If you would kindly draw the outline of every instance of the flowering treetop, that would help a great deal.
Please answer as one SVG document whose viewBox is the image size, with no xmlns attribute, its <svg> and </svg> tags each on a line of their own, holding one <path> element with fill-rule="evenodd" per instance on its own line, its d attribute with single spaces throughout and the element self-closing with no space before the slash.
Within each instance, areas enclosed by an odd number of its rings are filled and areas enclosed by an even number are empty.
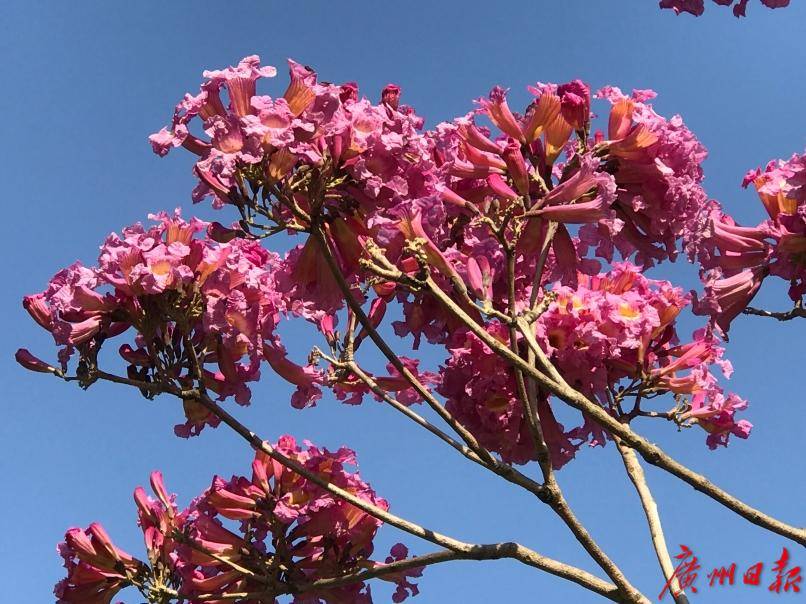
<svg viewBox="0 0 806 604">
<path fill-rule="evenodd" d="M 403 570 L 420 568 L 397 546 L 382 572 L 370 559 L 372 538 L 383 521 L 469 557 L 505 557 L 500 548 L 471 546 L 399 520 L 362 480 L 342 468 L 354 461 L 351 451 L 301 450 L 287 437 L 272 447 L 241 425 L 213 399 L 249 404 L 252 384 L 266 368 L 297 387 L 290 404 L 300 409 L 316 404 L 325 388 L 347 404 L 359 404 L 369 394 L 397 409 L 473 461 L 533 493 L 556 511 L 624 594 L 642 601 L 617 568 L 588 538 L 562 497 L 553 475 L 583 447 L 614 441 L 630 468 L 632 450 L 761 525 L 799 540 L 800 532 L 740 503 L 633 432 L 631 422 L 658 418 L 679 429 L 698 425 L 711 449 L 748 436 L 753 425 L 736 416 L 748 403 L 720 383 L 733 372 L 721 342 L 768 275 L 788 280 L 795 316 L 802 316 L 806 254 L 806 155 L 747 174 L 770 217 L 755 228 L 741 227 L 702 189 L 705 149 L 679 116 L 663 117 L 652 108 L 653 91 L 604 87 L 594 94 L 583 81 L 529 86 L 530 102 L 520 110 L 510 107 L 506 89 L 495 87 L 466 114 L 424 132 L 424 120 L 402 102 L 399 86 L 387 85 L 376 103 L 360 95 L 357 85 L 322 83 L 312 69 L 289 60 L 290 81 L 280 97 L 258 93 L 258 82 L 277 73 L 252 56 L 224 70 L 206 71 L 200 93 L 183 97 L 169 125 L 149 138 L 159 156 L 181 146 L 195 155 L 193 202 L 211 199 L 213 207 L 236 214 L 230 226 L 160 213 L 152 226 L 134 225 L 106 238 L 94 268 L 75 263 L 55 275 L 44 292 L 26 297 L 23 305 L 60 347 L 58 364 L 46 363 L 22 348 L 16 358 L 24 366 L 89 386 L 100 379 L 135 386 L 149 399 L 164 392 L 182 399 L 185 420 L 175 431 L 186 438 L 223 421 L 259 449 L 251 478 L 214 479 L 212 487 L 180 514 L 155 477 L 156 502 L 136 493 L 150 558 L 147 565 L 116 549 L 100 527 L 70 531 L 63 549 L 69 578 L 56 588 L 61 602 L 108 602 L 123 585 L 194 602 L 235 599 L 260 588 L 263 594 L 307 593 L 295 602 L 370 602 L 359 572 L 377 572 L 398 583 L 395 602 L 416 591 Z M 646 276 L 652 267 L 682 254 L 700 265 L 705 291 L 690 296 L 672 283 Z M 322 337 L 306 361 L 289 359 L 277 326 L 290 319 L 310 322 Z M 129 336 L 117 351 L 126 364 L 126 377 L 110 373 L 101 350 L 110 339 Z M 386 373 L 372 374 L 360 365 L 370 341 L 388 359 Z M 705 319 L 690 337 L 677 331 L 677 318 L 689 305 Z M 423 343 L 443 351 L 445 361 L 439 367 L 421 367 L 416 355 Z M 425 403 L 463 442 L 435 427 L 413 408 Z M 556 417 L 563 403 L 579 411 L 577 425 L 567 429 Z M 262 247 L 274 235 L 298 244 L 282 255 Z M 540 485 L 512 466 L 537 461 L 544 480 Z M 378 331 L 384 326 L 397 337 L 397 354 Z M 535 560 L 513 543 L 508 556 Z M 240 532 L 225 528 L 222 519 L 241 522 Z"/>
</svg>

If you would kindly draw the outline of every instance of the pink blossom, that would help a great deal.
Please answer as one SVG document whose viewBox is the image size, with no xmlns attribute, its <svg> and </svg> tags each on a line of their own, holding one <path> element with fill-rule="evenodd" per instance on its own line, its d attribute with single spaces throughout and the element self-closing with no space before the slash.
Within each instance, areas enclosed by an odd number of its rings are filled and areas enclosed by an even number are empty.
<svg viewBox="0 0 806 604">
<path fill-rule="evenodd" d="M 208 602 L 231 593 L 260 590 L 266 586 L 253 578 L 265 569 L 267 556 L 283 564 L 283 573 L 277 575 L 278 586 L 289 588 L 384 564 L 370 559 L 380 521 L 283 466 L 259 451 L 253 460 L 251 476 L 214 477 L 210 487 L 181 511 L 176 505 L 176 497 L 167 492 L 160 472 L 151 473 L 152 498 L 140 486 L 134 491 L 139 526 L 143 532 L 149 563 L 140 562 L 116 547 L 97 523 L 85 530 L 70 529 L 60 548 L 69 576 L 55 587 L 59 602 L 108 604 L 118 591 L 136 581 L 147 598 L 158 597 L 158 584 L 177 591 L 190 601 L 202 595 Z M 290 436 L 283 436 L 272 448 L 329 482 L 386 511 L 390 506 L 357 474 L 355 453 L 345 447 L 335 451 L 321 449 L 306 441 L 302 447 Z M 323 601 L 344 604 L 372 604 L 368 586 L 361 582 L 348 588 L 335 588 L 295 595 L 295 602 Z M 412 580 L 422 575 L 421 567 L 385 576 L 398 587 L 393 600 L 398 603 L 419 590 Z M 386 562 L 407 558 L 408 548 L 397 543 Z"/>
<path fill-rule="evenodd" d="M 592 245 L 601 245 L 601 238 L 612 237 L 615 246 L 625 259 L 635 253 L 637 261 L 646 266 L 677 255 L 677 242 L 682 241 L 687 250 L 702 230 L 701 216 L 708 205 L 708 199 L 700 184 L 703 177 L 701 165 L 708 153 L 677 115 L 668 120 L 657 114 L 646 101 L 655 94 L 650 91 L 634 91 L 632 97 L 626 97 L 617 88 L 605 87 L 595 95 L 612 103 L 609 131 L 610 140 L 603 143 L 617 164 L 614 175 L 619 191 L 618 200 L 614 207 L 619 216 L 620 226 L 604 220 L 598 227 L 586 226 L 580 236 Z"/>
<path fill-rule="evenodd" d="M 57 273 L 43 293 L 26 297 L 23 303 L 35 320 L 51 333 L 62 350 L 63 366 L 75 349 L 82 358 L 96 358 L 100 344 L 132 328 L 136 333 L 134 344 L 121 346 L 121 354 L 130 364 L 129 375 L 145 382 L 159 377 L 158 363 L 180 382 L 191 372 L 188 343 L 196 350 L 207 386 L 223 398 L 233 396 L 243 405 L 249 402 L 248 382 L 257 380 L 265 342 L 273 340 L 281 306 L 274 276 L 280 258 L 262 248 L 258 242 L 238 238 L 220 244 L 205 236 L 207 224 L 198 220 L 183 221 L 179 216 L 162 213 L 151 217 L 157 223 L 147 229 L 139 224 L 124 229 L 121 234 L 111 234 L 102 245 L 97 267 L 88 268 L 77 263 Z M 188 422 L 180 431 L 185 435 L 198 432 L 204 424 L 216 422 L 206 411 L 187 401 Z M 215 364 L 217 371 L 207 371 L 209 364 Z"/>
<path fill-rule="evenodd" d="M 744 439 L 748 438 L 753 425 L 746 420 L 738 420 L 734 418 L 736 412 L 746 408 L 748 403 L 733 393 L 727 396 L 719 389 L 711 389 L 698 392 L 691 398 L 691 409 L 681 417 L 685 420 L 692 420 L 709 433 L 706 442 L 709 448 L 714 449 L 718 446 L 727 446 L 729 439 L 731 435 Z"/>
<path fill-rule="evenodd" d="M 718 278 L 713 272 L 706 274 L 704 285 L 704 293 L 701 299 L 696 300 L 694 308 L 697 314 L 710 315 L 723 334 L 728 333 L 731 323 L 749 304 L 758 291 L 767 272 L 765 267 L 758 267 L 743 270 L 729 277 Z"/>
<path fill-rule="evenodd" d="M 69 529 L 65 535 L 65 541 L 59 544 L 58 550 L 64 561 L 64 565 L 67 570 L 67 577 L 55 585 L 54 592 L 58 604 L 77 604 L 93 603 L 104 604 L 110 602 L 121 589 L 131 584 L 131 579 L 144 573 L 145 565 L 114 545 L 106 532 L 101 525 L 94 523 L 84 530 L 77 528 Z"/>
<path fill-rule="evenodd" d="M 575 130 L 585 130 L 589 123 L 590 119 L 590 89 L 588 85 L 579 80 L 575 80 L 557 87 L 557 93 L 560 98 L 561 113 L 566 122 L 572 126 Z"/>
<path fill-rule="evenodd" d="M 704 0 L 660 0 L 659 6 L 663 9 L 673 9 L 677 15 L 682 12 L 686 12 L 696 16 L 701 16 L 704 11 Z M 725 6 L 733 5 L 733 16 L 740 17 L 746 16 L 746 7 L 749 0 L 737 0 L 734 5 L 734 0 L 712 0 L 717 4 Z M 779 8 L 789 6 L 790 0 L 761 0 L 761 3 L 768 8 Z"/>
<path fill-rule="evenodd" d="M 491 90 L 488 99 L 481 98 L 476 101 L 486 113 L 492 122 L 502 131 L 509 136 L 517 140 L 522 141 L 524 136 L 516 119 L 509 107 L 506 98 L 507 91 L 498 86 Z"/>
</svg>

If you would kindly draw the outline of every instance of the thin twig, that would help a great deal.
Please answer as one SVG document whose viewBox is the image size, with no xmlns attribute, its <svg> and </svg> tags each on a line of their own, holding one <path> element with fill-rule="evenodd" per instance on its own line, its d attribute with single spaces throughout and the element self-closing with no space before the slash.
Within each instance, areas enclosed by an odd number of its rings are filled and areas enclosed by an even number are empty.
<svg viewBox="0 0 806 604">
<path fill-rule="evenodd" d="M 454 448 L 467 458 L 483 467 L 492 471 L 507 480 L 531 492 L 539 497 L 543 496 L 545 488 L 508 464 L 495 460 L 494 464 L 487 463 L 468 447 L 463 445 L 408 407 L 399 402 L 378 386 L 376 382 L 358 366 L 354 360 L 345 364 L 346 368 L 367 385 L 374 394 L 379 397 L 392 407 Z"/>
<path fill-rule="evenodd" d="M 797 318 L 806 318 L 806 308 L 803 307 L 802 303 L 798 302 L 791 310 L 784 312 L 771 311 L 749 307 L 745 308 L 742 312 L 744 314 L 769 318 L 773 318 L 779 321 L 788 321 Z"/>
</svg>

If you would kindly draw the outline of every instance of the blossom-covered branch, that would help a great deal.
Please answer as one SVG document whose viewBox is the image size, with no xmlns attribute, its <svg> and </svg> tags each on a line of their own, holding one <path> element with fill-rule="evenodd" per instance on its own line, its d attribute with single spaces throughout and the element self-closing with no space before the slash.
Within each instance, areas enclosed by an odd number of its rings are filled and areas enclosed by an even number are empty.
<svg viewBox="0 0 806 604">
<path fill-rule="evenodd" d="M 770 218 L 754 228 L 740 226 L 702 188 L 705 149 L 679 116 L 663 117 L 651 105 L 655 92 L 604 87 L 595 93 L 582 81 L 529 85 L 530 101 L 521 111 L 509 107 L 508 91 L 496 86 L 466 114 L 424 131 L 424 119 L 401 101 L 401 88 L 390 83 L 375 102 L 361 96 L 356 83 L 324 84 L 312 69 L 289 60 L 289 82 L 280 95 L 264 95 L 257 86 L 277 73 L 251 55 L 232 68 L 207 72 L 198 94 L 187 94 L 176 106 L 170 124 L 149 138 L 159 156 L 181 147 L 195 154 L 193 202 L 211 199 L 213 207 L 234 213 L 234 223 L 206 222 L 163 212 L 106 238 L 95 266 L 74 263 L 56 274 L 42 292 L 24 298 L 25 310 L 55 339 L 58 361 L 48 362 L 21 348 L 16 361 L 32 371 L 51 373 L 86 388 L 99 379 L 136 387 L 148 399 L 165 392 L 182 399 L 183 417 L 174 432 L 187 438 L 224 422 L 270 460 L 319 489 L 329 509 L 359 510 L 369 527 L 384 522 L 463 556 L 511 557 L 569 579 L 612 599 L 642 603 L 643 597 L 579 522 L 559 488 L 557 473 L 586 447 L 601 447 L 614 440 L 760 526 L 804 544 L 806 532 L 748 506 L 673 459 L 637 433 L 633 424 L 661 417 L 672 427 L 700 427 L 711 450 L 750 436 L 752 425 L 740 416 L 749 403 L 723 385 L 733 371 L 723 347 L 731 322 L 743 313 L 767 276 L 786 278 L 799 317 L 806 278 L 806 166 L 799 154 L 748 174 Z M 616 585 L 547 559 L 514 543 L 477 548 L 390 514 L 383 501 L 345 489 L 344 476 L 333 481 L 239 423 L 222 403 L 250 404 L 252 384 L 267 374 L 296 387 L 289 404 L 300 410 L 318 404 L 327 389 L 343 404 L 360 405 L 368 396 L 387 404 L 474 462 L 547 502 Z M 263 593 L 266 585 L 252 585 L 257 570 L 224 552 L 206 552 L 216 576 L 203 569 L 197 580 L 224 584 L 229 595 Z M 700 266 L 705 291 L 693 297 L 671 283 L 646 276 L 649 268 L 683 255 Z M 153 570 L 109 549 L 119 583 L 160 585 L 181 595 Z M 305 322 L 318 333 L 307 360 L 292 358 L 279 335 L 283 322 Z M 370 572 L 367 551 L 361 549 L 305 583 L 321 585 Z M 242 481 L 221 495 L 243 516 L 252 488 Z M 705 318 L 690 337 L 679 332 L 677 318 L 689 308 Z M 387 369 L 368 373 L 356 359 L 380 351 Z M 416 356 L 424 344 L 443 354 L 443 363 L 430 368 Z M 555 413 L 565 404 L 579 411 L 574 425 L 566 428 Z M 112 340 L 126 367 L 125 376 L 109 370 Z M 542 483 L 515 467 L 537 460 Z M 639 489 L 652 526 L 660 525 L 643 488 Z M 437 426 L 414 409 L 422 403 L 432 411 Z M 364 602 L 361 588 L 338 602 Z M 281 237 L 283 255 L 265 248 Z M 653 531 L 661 563 L 664 547 Z"/>
<path fill-rule="evenodd" d="M 344 602 L 358 600 L 371 601 L 365 578 L 382 577 L 397 584 L 395 602 L 418 592 L 412 579 L 421 576 L 423 565 L 399 564 L 387 569 L 388 563 L 406 559 L 407 549 L 401 544 L 395 545 L 385 563 L 371 560 L 372 541 L 382 522 L 271 459 L 266 453 L 258 452 L 252 465 L 252 476 L 214 477 L 211 486 L 181 511 L 164 487 L 161 472 L 151 473 L 152 499 L 140 486 L 133 492 L 138 511 L 138 523 L 143 532 L 148 560 L 138 560 L 116 547 L 101 526 L 94 523 L 84 530 L 76 528 L 68 530 L 60 547 L 68 576 L 54 588 L 58 602 L 110 601 L 120 589 L 134 585 L 149 601 L 185 600 L 191 602 L 228 600 L 265 601 L 284 593 L 306 594 L 294 601 Z M 350 467 L 355 465 L 355 454 L 345 447 L 333 453 L 309 444 L 302 448 L 288 435 L 271 447 L 323 479 L 380 508 L 389 507 Z M 254 597 L 244 598 L 232 595 L 254 591 Z M 356 575 L 351 581 L 344 581 L 344 575 Z"/>
</svg>

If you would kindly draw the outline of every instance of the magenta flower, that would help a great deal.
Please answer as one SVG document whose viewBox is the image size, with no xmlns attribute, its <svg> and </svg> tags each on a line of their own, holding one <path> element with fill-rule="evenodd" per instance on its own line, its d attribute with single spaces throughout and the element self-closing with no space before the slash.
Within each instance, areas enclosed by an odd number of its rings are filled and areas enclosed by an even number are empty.
<svg viewBox="0 0 806 604">
<path fill-rule="evenodd" d="M 144 381 L 156 379 L 161 372 L 181 382 L 191 373 L 190 345 L 202 366 L 206 386 L 223 398 L 234 396 L 242 405 L 249 402 L 248 382 L 257 379 L 266 341 L 274 341 L 281 303 L 274 276 L 280 258 L 262 248 L 258 242 L 238 238 L 221 244 L 205 236 L 206 223 L 193 219 L 189 221 L 163 213 L 152 217 L 158 224 L 147 229 L 138 224 L 108 237 L 101 248 L 97 267 L 88 268 L 76 263 L 55 275 L 45 292 L 25 298 L 24 305 L 36 322 L 52 333 L 56 343 L 61 346 L 62 372 L 75 350 L 82 359 L 97 359 L 99 345 L 132 328 L 136 333 L 133 343 L 121 346 L 120 354 L 129 364 L 129 376 Z M 206 424 L 216 423 L 206 410 L 186 402 L 187 423 L 178 430 L 184 436 L 197 433 Z M 29 369 L 43 371 L 47 368 L 23 353 L 19 360 Z"/>
<path fill-rule="evenodd" d="M 315 581 L 384 565 L 371 559 L 374 539 L 382 522 L 326 491 L 258 451 L 253 461 L 251 477 L 233 476 L 229 481 L 215 476 L 210 487 L 181 512 L 165 488 L 160 471 L 150 474 L 154 499 L 138 486 L 134 495 L 148 555 L 148 563 L 138 561 L 115 546 L 100 526 L 94 523 L 86 531 L 70 529 L 60 547 L 69 576 L 55 587 L 59 603 L 106 604 L 122 589 L 135 584 L 145 598 L 152 600 L 169 588 L 191 602 L 204 595 L 206 602 L 234 593 L 265 590 L 265 584 L 253 578 L 267 571 L 266 557 L 277 559 L 272 576 L 278 587 L 295 588 Z M 335 485 L 384 510 L 390 506 L 357 474 L 355 454 L 345 447 L 333 452 L 307 443 L 301 448 L 291 436 L 283 436 L 273 448 Z M 296 595 L 294 602 L 322 601 L 343 604 L 372 604 L 368 586 L 361 582 L 352 585 Z M 422 575 L 421 567 L 383 577 L 398 586 L 393 601 L 399 602 L 418 591 L 413 579 Z M 385 563 L 407 557 L 408 549 L 397 543 Z"/>
<path fill-rule="evenodd" d="M 141 579 L 146 570 L 145 565 L 114 545 L 106 532 L 101 525 L 94 523 L 84 530 L 77 528 L 69 529 L 65 535 L 65 541 L 59 544 L 58 550 L 64 561 L 67 577 L 55 585 L 54 592 L 58 604 L 109 604 L 118 592 L 132 583 L 132 579 Z"/>
<path fill-rule="evenodd" d="M 590 88 L 580 80 L 575 80 L 557 87 L 557 93 L 560 98 L 560 107 L 563 118 L 576 130 L 580 131 L 587 129 L 590 119 Z"/>
<path fill-rule="evenodd" d="M 507 90 L 497 86 L 490 91 L 488 99 L 481 98 L 476 101 L 486 113 L 492 122 L 503 132 L 507 135 L 521 142 L 524 140 L 524 135 L 514 115 L 508 105 L 506 98 Z"/>
<path fill-rule="evenodd" d="M 706 279 L 704 283 L 704 293 L 701 299 L 695 301 L 694 309 L 697 314 L 710 315 L 722 333 L 727 334 L 731 323 L 749 304 L 758 291 L 767 272 L 765 266 L 749 269 L 745 269 L 729 277 L 719 278 L 706 274 Z"/>
</svg>

